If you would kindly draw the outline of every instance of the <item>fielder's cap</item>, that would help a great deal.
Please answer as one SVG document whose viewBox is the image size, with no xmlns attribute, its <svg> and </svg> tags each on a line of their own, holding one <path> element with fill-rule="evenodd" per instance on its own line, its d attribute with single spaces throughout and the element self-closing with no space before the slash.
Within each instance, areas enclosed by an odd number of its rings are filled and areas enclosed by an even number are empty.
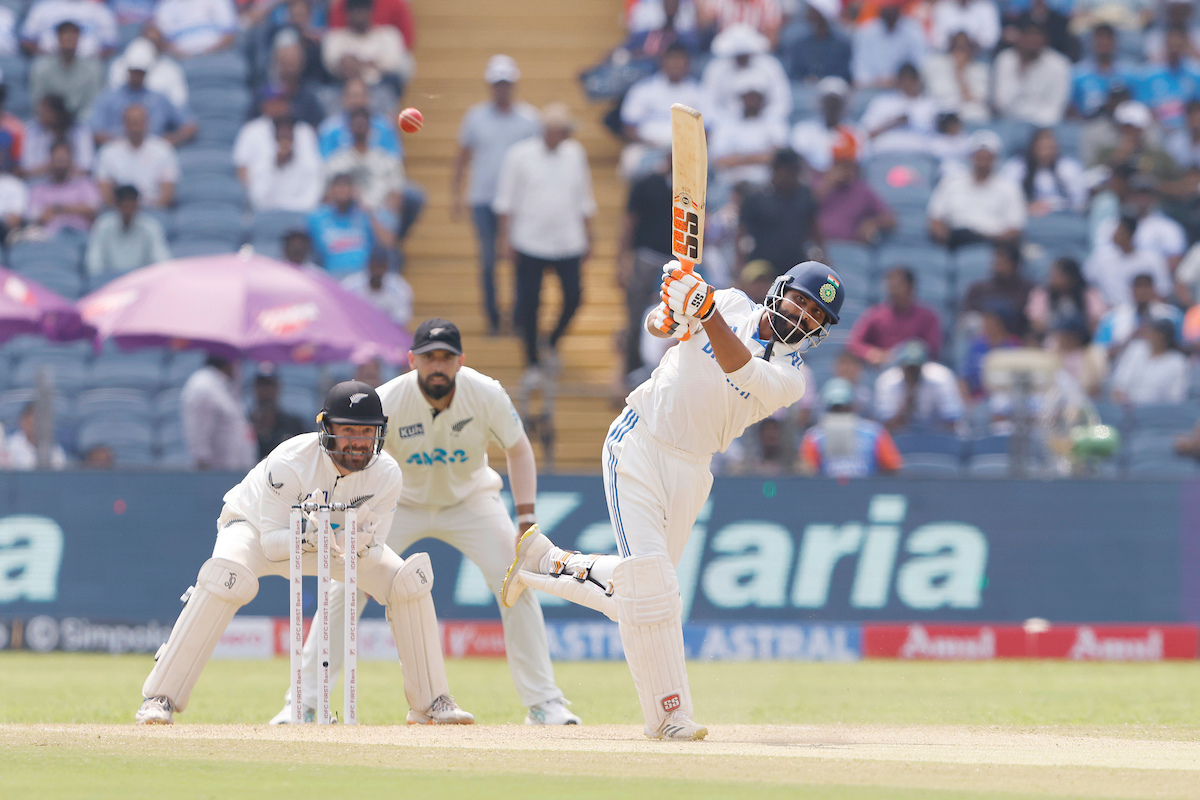
<svg viewBox="0 0 1200 800">
<path fill-rule="evenodd" d="M 745 23 L 737 23 L 727 28 L 714 38 L 711 47 L 713 55 L 720 57 L 729 57 L 767 53 L 770 49 L 770 44 L 768 39 L 753 27 Z"/>
<path fill-rule="evenodd" d="M 502 82 L 514 83 L 519 80 L 521 74 L 516 62 L 512 57 L 498 53 L 490 58 L 485 69 L 485 81 L 490 84 Z"/>
<path fill-rule="evenodd" d="M 833 23 L 840 17 L 841 7 L 839 0 L 807 0 L 807 5 L 819 13 L 828 23 Z"/>
<path fill-rule="evenodd" d="M 819 96 L 837 95 L 844 98 L 848 96 L 850 89 L 849 84 L 843 78 L 836 76 L 828 76 L 820 80 L 816 85 L 817 92 Z"/>
<path fill-rule="evenodd" d="M 895 363 L 901 367 L 918 366 L 924 365 L 928 360 L 928 349 L 923 341 L 914 339 L 908 341 L 901 345 L 896 354 Z"/>
<path fill-rule="evenodd" d="M 457 355 L 462 355 L 461 335 L 456 325 L 452 322 L 443 318 L 432 318 L 421 323 L 416 330 L 413 340 L 412 349 L 413 354 L 420 354 L 436 350 L 445 350 Z"/>
<path fill-rule="evenodd" d="M 826 408 L 838 406 L 848 406 L 853 404 L 854 396 L 854 390 L 849 381 L 843 378 L 836 377 L 828 380 L 822 389 L 821 396 Z"/>
<path fill-rule="evenodd" d="M 157 54 L 154 45 L 148 40 L 141 37 L 132 41 L 124 53 L 125 64 L 128 70 L 149 71 L 157 61 Z"/>
<path fill-rule="evenodd" d="M 1153 121 L 1153 114 L 1145 104 L 1135 101 L 1129 100 L 1119 104 L 1114 111 L 1113 117 L 1115 122 L 1120 125 L 1130 125 L 1142 129 L 1150 127 Z"/>
<path fill-rule="evenodd" d="M 979 130 L 972 134 L 968 140 L 968 152 L 973 153 L 977 152 L 981 150 L 986 150 L 994 155 L 998 155 L 1002 151 L 1003 145 L 999 135 L 992 131 L 988 130 Z"/>
</svg>

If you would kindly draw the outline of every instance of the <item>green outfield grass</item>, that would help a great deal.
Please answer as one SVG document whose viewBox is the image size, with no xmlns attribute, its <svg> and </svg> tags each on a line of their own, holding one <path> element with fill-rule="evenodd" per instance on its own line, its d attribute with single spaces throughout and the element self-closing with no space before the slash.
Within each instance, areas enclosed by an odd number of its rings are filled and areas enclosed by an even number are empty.
<svg viewBox="0 0 1200 800">
<path fill-rule="evenodd" d="M 1200 725 L 1200 663 L 1170 662 L 1149 664 L 1010 661 L 967 663 L 867 661 L 843 664 L 772 662 L 690 664 L 689 671 L 698 718 L 717 723 L 827 724 L 832 723 L 1056 725 Z M 141 685 L 154 662 L 147 656 L 0 653 L 0 723 L 124 723 L 130 721 L 141 699 Z M 287 678 L 286 660 L 268 661 L 213 661 L 205 668 L 182 723 L 264 723 L 280 709 Z M 558 683 L 587 723 L 635 723 L 641 718 L 630 677 L 623 662 L 571 662 L 556 664 Z M 461 659 L 446 662 L 451 688 L 459 702 L 483 723 L 520 722 L 524 716 L 503 659 Z M 360 721 L 370 724 L 402 724 L 406 713 L 399 667 L 383 661 L 360 664 Z"/>
<path fill-rule="evenodd" d="M 546 756 L 544 768 L 532 769 L 510 753 L 456 747 L 446 753 L 444 770 L 426 748 L 386 747 L 370 758 L 343 742 L 183 741 L 163 737 L 120 739 L 109 729 L 24 727 L 47 724 L 131 725 L 151 657 L 2 653 L 0 665 L 0 796 L 51 798 L 247 798 L 342 797 L 378 791 L 403 797 L 470 798 L 602 798 L 679 796 L 683 798 L 800 797 L 825 798 L 954 798 L 1080 796 L 1200 796 L 1168 791 L 1120 794 L 1119 786 L 1138 786 L 1138 772 L 1114 772 L 1113 785 L 1099 772 L 1069 773 L 1041 786 L 1041 772 L 1015 772 L 987 778 L 970 764 L 953 773 L 895 765 L 896 774 L 876 774 L 880 762 L 864 762 L 865 776 L 823 770 L 827 762 L 796 760 L 796 768 L 767 759 L 711 760 L 702 747 L 645 742 L 646 755 L 609 756 L 594 763 L 568 755 Z M 877 661 L 845 664 L 769 663 L 698 663 L 689 665 L 698 719 L 709 724 L 848 725 L 1037 727 L 1073 736 L 1103 735 L 1145 740 L 1200 741 L 1200 665 L 1189 662 L 1150 664 L 1087 664 L 1046 662 L 921 663 Z M 286 678 L 285 660 L 243 662 L 215 661 L 208 665 L 179 724 L 260 725 L 280 709 Z M 626 667 L 620 662 L 556 664 L 559 683 L 586 724 L 640 726 L 640 714 Z M 450 660 L 447 665 L 454 696 L 485 725 L 522 722 L 523 714 L 503 660 Z M 407 711 L 397 665 L 370 661 L 360 665 L 360 721 L 368 725 L 401 724 Z M 523 729 L 496 727 L 502 736 L 521 737 Z M 738 770 L 756 764 L 750 780 L 737 779 Z M 626 747 L 638 728 L 622 732 Z"/>
</svg>

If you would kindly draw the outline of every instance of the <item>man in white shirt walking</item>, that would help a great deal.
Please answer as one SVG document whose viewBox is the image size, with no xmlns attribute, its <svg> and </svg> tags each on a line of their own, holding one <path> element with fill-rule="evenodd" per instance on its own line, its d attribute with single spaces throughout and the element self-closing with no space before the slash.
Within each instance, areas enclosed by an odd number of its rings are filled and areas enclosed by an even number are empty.
<svg viewBox="0 0 1200 800">
<path fill-rule="evenodd" d="M 505 158 L 493 207 L 498 217 L 502 253 L 513 262 L 516 275 L 516 307 L 514 318 L 522 339 L 529 368 L 539 367 L 538 317 L 543 273 L 550 268 L 558 274 L 564 303 L 557 324 L 547 339 L 549 365 L 552 371 L 557 365 L 556 348 L 582 301 L 581 267 L 590 254 L 593 241 L 592 218 L 597 214 L 587 156 L 581 144 L 571 136 L 576 125 L 566 105 L 553 103 L 542 110 L 543 134 L 512 146 Z"/>
<path fill-rule="evenodd" d="M 450 320 L 436 318 L 424 321 L 416 330 L 409 358 L 411 370 L 378 389 L 389 423 L 383 453 L 399 462 L 404 484 L 392 526 L 379 528 L 389 547 L 400 554 L 422 538 L 435 537 L 458 549 L 480 569 L 490 589 L 498 594 L 508 566 L 514 557 L 517 530 L 524 534 L 535 523 L 536 469 L 534 454 L 510 399 L 498 382 L 465 366 L 459 330 Z M 568 710 L 561 690 L 555 684 L 540 606 L 530 592 L 510 607 L 501 605 L 507 660 L 522 703 L 529 709 L 525 724 L 580 724 L 580 719 Z M 492 441 L 504 448 L 519 528 L 515 528 L 499 495 L 502 479 L 488 464 L 487 449 Z M 331 668 L 335 674 L 341 670 L 344 585 L 338 583 L 333 592 Z M 305 675 L 315 689 L 316 640 L 310 635 L 305 648 Z M 290 704 L 271 722 L 285 723 L 291 720 Z M 317 697 L 307 685 L 302 696 Z"/>
<path fill-rule="evenodd" d="M 433 573 L 427 553 L 416 553 L 403 560 L 378 537 L 390 529 L 403 482 L 395 459 L 380 451 L 389 425 L 376 390 L 355 380 L 334 385 L 318 418 L 319 432 L 297 435 L 277 447 L 225 495 L 212 557 L 201 566 L 195 585 L 184 594 L 185 605 L 142 688 L 144 700 L 135 718 L 139 724 L 172 724 L 175 712 L 185 710 L 198 677 L 236 611 L 256 596 L 260 576 L 288 574 L 291 539 L 290 515 L 293 506 L 307 501 L 349 504 L 357 509 L 360 527 L 358 562 L 359 586 L 384 604 L 402 669 L 409 724 L 472 724 L 473 716 L 459 708 L 450 697 L 432 598 Z M 317 559 L 313 520 L 307 520 L 303 559 L 303 574 L 316 575 Z M 344 564 L 343 544 L 334 543 L 333 574 L 341 574 Z M 344 530 L 344 512 L 331 512 L 331 523 Z"/>
<path fill-rule="evenodd" d="M 715 291 L 694 272 L 684 272 L 676 261 L 666 264 L 662 289 L 664 300 L 646 319 L 646 330 L 661 337 L 689 338 L 669 349 L 649 379 L 630 394 L 627 408 L 610 428 L 604 447 L 604 484 L 619 555 L 586 555 L 560 550 L 534 528 L 524 533 L 502 591 L 502 602 L 512 605 L 530 585 L 603 613 L 619 623 L 621 640 L 641 705 L 647 737 L 681 741 L 703 739 L 708 730 L 695 722 L 686 670 L 679 585 L 675 570 L 713 481 L 709 466 L 713 453 L 723 452 L 748 426 L 800 400 L 805 390 L 801 353 L 821 342 L 838 321 L 845 294 L 839 277 L 824 264 L 807 261 L 776 277 L 762 306 L 737 289 Z"/>
</svg>

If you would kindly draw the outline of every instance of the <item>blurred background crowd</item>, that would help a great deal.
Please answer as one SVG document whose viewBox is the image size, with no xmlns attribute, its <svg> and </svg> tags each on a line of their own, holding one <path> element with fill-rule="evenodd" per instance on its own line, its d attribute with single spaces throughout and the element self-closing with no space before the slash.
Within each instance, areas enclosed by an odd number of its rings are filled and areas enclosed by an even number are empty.
<svg viewBox="0 0 1200 800">
<path fill-rule="evenodd" d="M 581 84 L 620 150 L 617 170 L 625 195 L 613 243 L 599 242 L 591 161 L 577 133 L 581 114 L 558 102 L 537 109 L 519 97 L 522 63 L 493 53 L 458 131 L 449 177 L 450 213 L 475 229 L 480 297 L 449 316 L 479 319 L 481 337 L 516 337 L 521 375 L 509 384 L 525 413 L 529 393 L 543 392 L 542 416 L 528 415 L 532 428 L 551 429 L 561 346 L 586 301 L 593 252 L 612 251 L 621 320 L 611 349 L 619 372 L 608 392 L 614 403 L 653 369 L 666 346 L 640 329 L 670 250 L 669 106 L 680 101 L 704 112 L 711 165 L 703 275 L 761 302 L 774 277 L 802 260 L 821 259 L 838 270 L 849 296 L 835 335 L 805 357 L 810 389 L 803 401 L 752 428 L 715 466 L 730 473 L 933 474 L 1190 474 L 1197 470 L 1200 381 L 1200 35 L 1193 1 L 1166 0 L 628 0 L 622 9 L 626 38 L 595 65 L 579 64 Z M 416 303 L 405 245 L 426 204 L 426 191 L 408 178 L 396 114 L 417 71 L 418 14 L 401 0 L 0 0 L 0 229 L 7 266 L 73 299 L 127 272 L 168 259 L 236 252 L 240 247 L 328 272 L 408 326 Z M 0 411 L 8 465 L 237 467 L 310 424 L 324 385 L 346 376 L 385 381 L 403 364 L 235 364 L 184 350 L 102 351 L 22 337 L 0 349 Z M 1094 459 L 1078 457 L 1079 431 L 1105 423 L 1113 433 Z M 38 415 L 36 376 L 53 367 L 54 413 Z M 542 314 L 545 275 L 557 282 L 553 314 Z M 481 0 L 480 13 L 505 13 Z"/>
</svg>

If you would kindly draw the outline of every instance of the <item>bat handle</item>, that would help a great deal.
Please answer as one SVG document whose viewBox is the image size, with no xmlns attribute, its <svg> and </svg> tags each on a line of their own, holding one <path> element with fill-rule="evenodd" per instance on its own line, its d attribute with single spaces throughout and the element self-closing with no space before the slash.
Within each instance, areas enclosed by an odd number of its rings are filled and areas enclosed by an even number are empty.
<svg viewBox="0 0 1200 800">
<path fill-rule="evenodd" d="M 684 272 L 689 273 L 693 273 L 695 269 L 695 262 L 686 259 L 680 258 L 679 261 L 682 268 Z"/>
</svg>

